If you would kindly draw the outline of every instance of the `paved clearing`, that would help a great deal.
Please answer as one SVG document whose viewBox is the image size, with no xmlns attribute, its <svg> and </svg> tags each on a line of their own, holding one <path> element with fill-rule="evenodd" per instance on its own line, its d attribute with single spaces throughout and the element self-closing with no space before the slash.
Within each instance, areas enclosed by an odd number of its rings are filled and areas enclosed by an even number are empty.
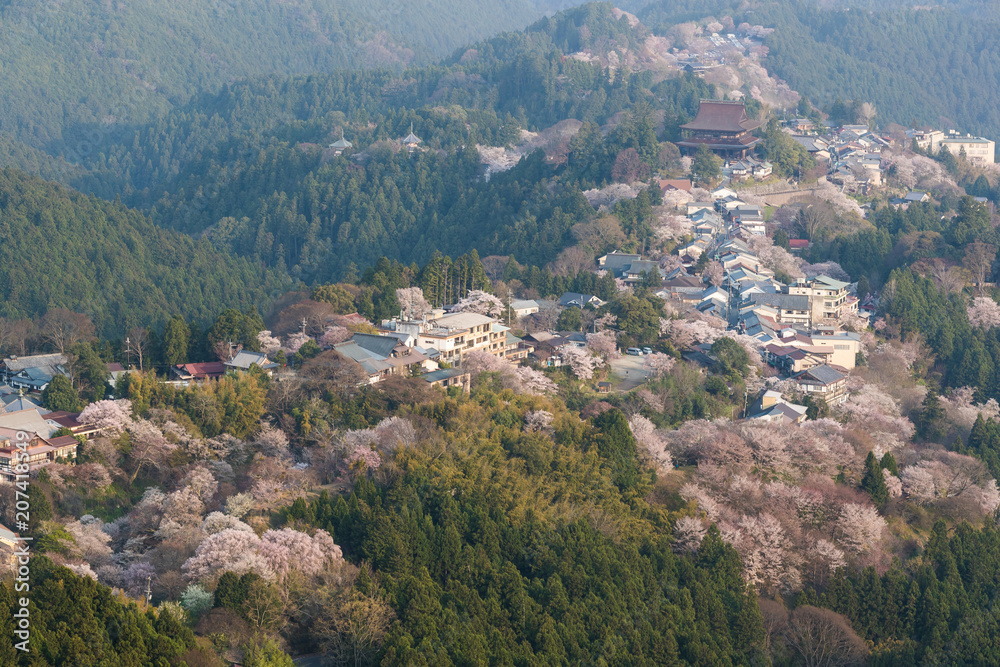
<svg viewBox="0 0 1000 667">
<path fill-rule="evenodd" d="M 644 383 L 648 377 L 648 372 L 643 368 L 644 356 L 637 356 L 623 355 L 611 362 L 612 372 L 610 379 L 613 390 L 619 392 L 627 392 Z"/>
</svg>

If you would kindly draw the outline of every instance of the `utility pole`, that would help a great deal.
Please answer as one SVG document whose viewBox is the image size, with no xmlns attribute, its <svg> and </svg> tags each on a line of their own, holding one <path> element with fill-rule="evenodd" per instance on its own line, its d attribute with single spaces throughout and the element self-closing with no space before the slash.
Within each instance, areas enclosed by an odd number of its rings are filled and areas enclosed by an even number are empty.
<svg viewBox="0 0 1000 667">
<path fill-rule="evenodd" d="M 508 286 L 508 293 L 507 291 L 508 301 L 508 327 L 512 326 L 512 291 Z"/>
<path fill-rule="evenodd" d="M 151 576 L 148 575 L 147 577 L 146 602 L 147 608 L 151 602 Z"/>
<path fill-rule="evenodd" d="M 129 370 L 131 366 L 130 361 L 130 356 L 131 348 L 130 337 L 127 336 L 126 340 L 127 362 L 126 368 Z"/>
</svg>

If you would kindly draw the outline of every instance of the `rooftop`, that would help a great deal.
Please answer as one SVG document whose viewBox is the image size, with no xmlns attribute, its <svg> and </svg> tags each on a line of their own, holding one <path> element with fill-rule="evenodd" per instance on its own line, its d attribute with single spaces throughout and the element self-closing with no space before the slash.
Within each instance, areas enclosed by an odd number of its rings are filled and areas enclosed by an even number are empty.
<svg viewBox="0 0 1000 667">
<path fill-rule="evenodd" d="M 800 382 L 804 379 L 811 378 L 825 385 L 829 385 L 844 379 L 846 375 L 827 365 L 823 364 L 800 372 L 791 378 Z"/>
<path fill-rule="evenodd" d="M 484 325 L 493 322 L 494 318 L 481 314 L 469 312 L 458 312 L 456 313 L 450 313 L 429 321 L 430 325 L 436 328 L 453 329 L 470 329 L 474 327 Z"/>
<path fill-rule="evenodd" d="M 761 125 L 760 121 L 750 120 L 746 113 L 745 105 L 741 102 L 701 100 L 697 116 L 693 121 L 681 126 L 682 129 L 740 133 L 753 130 Z"/>
</svg>

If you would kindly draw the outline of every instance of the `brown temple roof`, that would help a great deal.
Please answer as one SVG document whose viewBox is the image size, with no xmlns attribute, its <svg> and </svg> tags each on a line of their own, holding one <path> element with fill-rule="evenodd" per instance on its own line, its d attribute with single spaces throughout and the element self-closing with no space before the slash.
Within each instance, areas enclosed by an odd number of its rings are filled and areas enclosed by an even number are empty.
<svg viewBox="0 0 1000 667">
<path fill-rule="evenodd" d="M 697 116 L 694 121 L 681 126 L 681 129 L 737 133 L 754 130 L 762 124 L 758 121 L 749 119 L 746 113 L 745 105 L 741 102 L 732 102 L 701 100 Z"/>
</svg>

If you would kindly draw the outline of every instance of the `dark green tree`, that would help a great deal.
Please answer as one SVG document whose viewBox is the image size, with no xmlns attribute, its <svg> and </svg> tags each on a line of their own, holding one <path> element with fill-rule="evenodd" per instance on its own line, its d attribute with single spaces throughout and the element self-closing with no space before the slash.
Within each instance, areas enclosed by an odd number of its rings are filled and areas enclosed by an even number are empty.
<svg viewBox="0 0 1000 667">
<path fill-rule="evenodd" d="M 69 379 L 62 375 L 56 375 L 48 385 L 42 394 L 43 405 L 48 409 L 54 411 L 64 411 L 73 412 L 79 409 L 80 403 L 80 398 Z"/>
<path fill-rule="evenodd" d="M 896 460 L 894 456 L 891 452 L 887 452 L 881 459 L 880 464 L 883 469 L 888 470 L 893 475 L 897 477 L 899 476 L 899 472 Z"/>
<path fill-rule="evenodd" d="M 926 395 L 916 422 L 918 435 L 925 440 L 935 442 L 941 439 L 944 434 L 944 424 L 945 416 L 944 409 L 941 405 L 938 393 L 931 388 Z"/>
<path fill-rule="evenodd" d="M 691 169 L 693 175 L 700 181 L 708 181 L 717 178 L 721 175 L 721 167 L 723 163 L 722 159 L 715 155 L 704 143 L 699 147 L 694 157 Z"/>
<path fill-rule="evenodd" d="M 161 357 L 164 363 L 171 365 L 183 364 L 189 360 L 189 349 L 191 342 L 191 330 L 184 318 L 179 315 L 174 315 L 166 324 L 162 338 L 162 350 Z"/>
<path fill-rule="evenodd" d="M 581 318 L 582 314 L 581 309 L 576 307 L 570 307 L 564 309 L 559 315 L 556 325 L 560 331 L 580 331 L 582 324 Z"/>
<path fill-rule="evenodd" d="M 865 466 L 861 486 L 870 496 L 875 504 L 879 507 L 883 507 L 889 500 L 889 493 L 881 467 L 873 452 L 869 452 L 865 462 Z"/>
</svg>

